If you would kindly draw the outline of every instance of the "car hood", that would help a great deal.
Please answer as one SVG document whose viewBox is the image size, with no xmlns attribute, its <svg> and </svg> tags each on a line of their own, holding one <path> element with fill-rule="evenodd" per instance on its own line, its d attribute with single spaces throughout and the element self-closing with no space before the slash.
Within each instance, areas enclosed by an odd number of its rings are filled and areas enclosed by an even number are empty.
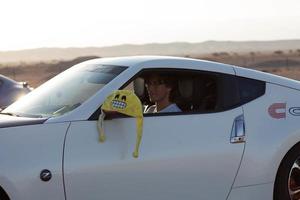
<svg viewBox="0 0 300 200">
<path fill-rule="evenodd" d="M 31 125 L 40 124 L 44 123 L 47 119 L 48 118 L 33 118 L 19 117 L 3 115 L 0 114 L 0 128 L 4 128 L 11 127 L 20 126 Z"/>
</svg>

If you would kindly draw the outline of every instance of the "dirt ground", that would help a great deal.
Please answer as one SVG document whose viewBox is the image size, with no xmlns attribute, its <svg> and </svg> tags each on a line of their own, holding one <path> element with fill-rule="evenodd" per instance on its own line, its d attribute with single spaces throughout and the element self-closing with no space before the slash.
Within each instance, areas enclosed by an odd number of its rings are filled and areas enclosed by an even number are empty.
<svg viewBox="0 0 300 200">
<path fill-rule="evenodd" d="M 242 54 L 221 52 L 208 55 L 203 55 L 199 56 L 195 55 L 184 56 L 189 57 L 213 61 L 230 64 L 262 71 L 298 80 L 300 80 L 300 55 L 295 53 L 285 54 L 281 53 L 277 54 L 272 53 L 266 54 L 251 52 L 247 54 Z M 96 57 L 81 57 L 73 60 L 67 61 L 59 61 L 44 63 L 43 62 L 37 63 L 21 63 L 9 66 L 0 63 L 0 73 L 13 79 L 19 81 L 25 81 L 29 83 L 32 87 L 37 87 L 41 84 L 53 77 L 59 73 L 76 64 Z"/>
</svg>

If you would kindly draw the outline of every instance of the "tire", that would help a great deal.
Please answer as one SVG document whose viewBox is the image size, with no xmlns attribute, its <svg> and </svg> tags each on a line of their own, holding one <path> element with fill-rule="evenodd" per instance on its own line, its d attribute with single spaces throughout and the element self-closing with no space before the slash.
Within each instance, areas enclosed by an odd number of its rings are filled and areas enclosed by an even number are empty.
<svg viewBox="0 0 300 200">
<path fill-rule="evenodd" d="M 276 200 L 295 200 L 299 199 L 300 200 L 300 145 L 299 143 L 293 147 L 285 156 L 281 163 L 276 176 L 274 188 L 273 199 Z"/>
</svg>

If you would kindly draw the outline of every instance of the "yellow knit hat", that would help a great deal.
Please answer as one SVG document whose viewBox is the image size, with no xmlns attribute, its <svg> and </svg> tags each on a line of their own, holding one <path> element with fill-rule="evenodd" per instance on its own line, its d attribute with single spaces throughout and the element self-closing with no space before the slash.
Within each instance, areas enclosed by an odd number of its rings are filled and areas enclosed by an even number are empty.
<svg viewBox="0 0 300 200">
<path fill-rule="evenodd" d="M 104 132 L 103 121 L 105 116 L 105 112 L 118 112 L 129 116 L 136 117 L 137 133 L 137 139 L 135 149 L 133 153 L 133 157 L 137 158 L 139 153 L 139 147 L 141 142 L 143 125 L 143 112 L 142 105 L 139 99 L 134 93 L 133 91 L 127 90 L 117 90 L 107 97 L 103 104 L 101 108 L 101 112 L 97 125 L 100 134 L 99 137 L 100 142 L 104 142 L 105 140 L 105 136 Z"/>
</svg>

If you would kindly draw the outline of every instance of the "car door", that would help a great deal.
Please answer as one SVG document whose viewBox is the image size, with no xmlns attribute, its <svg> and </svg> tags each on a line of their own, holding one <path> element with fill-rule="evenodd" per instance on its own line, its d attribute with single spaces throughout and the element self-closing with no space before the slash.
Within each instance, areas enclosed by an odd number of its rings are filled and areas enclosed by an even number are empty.
<svg viewBox="0 0 300 200">
<path fill-rule="evenodd" d="M 143 135 L 139 158 L 133 158 L 132 154 L 135 145 L 136 131 L 136 119 L 131 117 L 115 118 L 104 121 L 107 140 L 103 143 L 99 143 L 99 136 L 96 120 L 81 121 L 71 122 L 66 138 L 64 156 L 64 181 L 67 199 L 141 199 L 145 200 L 162 199 L 166 200 L 171 199 L 221 199 L 225 200 L 233 184 L 242 157 L 244 146 L 243 137 L 233 137 L 237 131 L 242 133 L 244 129 L 238 130 L 243 121 L 243 112 L 241 106 L 237 106 L 213 112 L 190 112 L 149 115 L 144 115 Z"/>
</svg>

